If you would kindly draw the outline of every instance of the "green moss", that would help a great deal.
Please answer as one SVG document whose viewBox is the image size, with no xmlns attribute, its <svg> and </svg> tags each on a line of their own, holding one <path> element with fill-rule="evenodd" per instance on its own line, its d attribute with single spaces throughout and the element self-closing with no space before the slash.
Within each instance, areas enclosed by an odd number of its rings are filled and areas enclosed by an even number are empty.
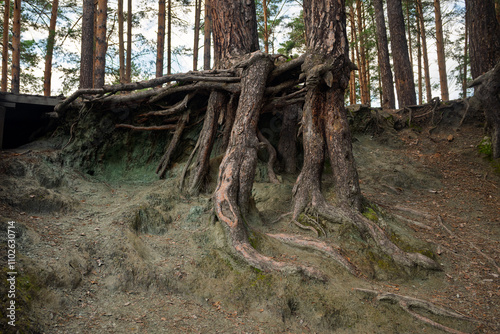
<svg viewBox="0 0 500 334">
<path fill-rule="evenodd" d="M 500 159 L 493 159 L 493 151 L 491 138 L 487 136 L 485 136 L 478 145 L 477 148 L 479 153 L 483 155 L 491 164 L 495 172 L 495 173 L 500 174 Z"/>
<path fill-rule="evenodd" d="M 368 219 L 376 223 L 380 220 L 379 219 L 377 212 L 371 207 L 365 208 L 365 211 L 363 212 L 363 216 L 364 216 Z"/>
<path fill-rule="evenodd" d="M 437 258 L 436 254 L 431 250 L 427 248 L 413 246 L 406 242 L 399 236 L 395 233 L 391 233 L 390 236 L 390 240 L 402 250 L 408 253 L 419 253 L 434 260 L 438 259 Z"/>
</svg>

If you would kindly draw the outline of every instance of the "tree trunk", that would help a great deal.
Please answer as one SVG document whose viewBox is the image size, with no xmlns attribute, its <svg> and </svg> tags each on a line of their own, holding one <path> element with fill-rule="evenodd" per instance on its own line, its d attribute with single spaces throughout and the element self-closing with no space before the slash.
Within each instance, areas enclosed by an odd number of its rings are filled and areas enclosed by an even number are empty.
<svg viewBox="0 0 500 334">
<path fill-rule="evenodd" d="M 94 10 L 95 8 L 93 0 L 84 0 L 83 5 L 82 32 L 81 57 L 80 76 L 80 88 L 93 88 L 93 67 L 94 59 L 93 61 L 94 49 Z"/>
<path fill-rule="evenodd" d="M 268 22 L 268 13 L 267 2 L 268 1 L 264 0 L 262 2 L 263 9 L 264 23 L 264 44 L 265 52 L 268 53 L 269 53 L 269 41 Z"/>
<path fill-rule="evenodd" d="M 436 40 L 437 54 L 439 74 L 440 78 L 441 98 L 444 101 L 448 101 L 449 97 L 448 84 L 446 67 L 444 42 L 443 33 L 441 13 L 440 0 L 434 0 L 435 23 L 436 29 Z M 464 68 L 466 65 L 464 63 Z"/>
<path fill-rule="evenodd" d="M 417 74 L 418 96 L 418 102 L 420 105 L 423 104 L 423 85 L 422 64 L 422 38 L 421 33 L 420 26 L 418 23 L 417 28 Z"/>
<path fill-rule="evenodd" d="M 364 32 L 362 18 L 362 4 L 361 0 L 356 0 L 357 23 L 357 27 L 359 39 L 359 66 L 358 64 L 361 92 L 361 103 L 366 105 L 370 105 L 369 96 L 369 90 L 367 76 L 366 56 Z"/>
<path fill-rule="evenodd" d="M 467 70 L 469 62 L 468 59 L 468 51 L 469 47 L 468 42 L 468 15 L 466 11 L 465 18 L 464 46 L 463 67 L 463 73 L 462 86 L 463 98 L 467 98 Z"/>
<path fill-rule="evenodd" d="M 212 0 L 205 0 L 205 8 L 204 31 L 204 70 L 211 70 L 211 36 L 212 30 L 210 2 Z"/>
<path fill-rule="evenodd" d="M 356 61 L 358 70 L 358 74 L 359 82 L 361 82 L 361 74 L 359 70 L 361 68 L 360 64 L 360 60 L 358 42 L 356 25 L 354 3 L 351 3 L 350 7 L 350 16 L 349 14 L 351 29 L 351 40 L 353 44 L 352 53 L 352 61 Z M 355 70 L 350 72 L 350 104 L 356 104 L 357 102 L 356 73 Z M 360 83 L 360 94 L 362 97 L 362 88 Z"/>
<path fill-rule="evenodd" d="M 118 28 L 119 46 L 118 44 L 119 52 L 119 82 L 122 84 L 126 82 L 125 71 L 125 55 L 124 32 L 124 17 L 123 4 L 123 0 L 118 0 Z"/>
<path fill-rule="evenodd" d="M 157 43 L 157 48 L 156 71 L 156 77 L 160 77 L 163 76 L 164 58 L 165 31 L 166 15 L 166 11 L 165 0 L 159 0 L 158 22 Z"/>
<path fill-rule="evenodd" d="M 195 21 L 194 34 L 193 55 L 193 71 L 197 71 L 198 67 L 199 41 L 200 23 L 201 7 L 201 0 L 195 0 Z"/>
<path fill-rule="evenodd" d="M 132 0 L 128 0 L 127 13 L 127 43 L 126 64 L 126 82 L 129 83 L 131 82 L 131 78 L 132 76 L 131 72 L 132 68 Z"/>
<path fill-rule="evenodd" d="M 94 88 L 103 88 L 105 81 L 105 68 L 107 45 L 106 37 L 107 14 L 107 0 L 98 0 L 97 30 L 96 35 L 96 48 L 95 67 Z"/>
<path fill-rule="evenodd" d="M 494 67 L 500 58 L 500 27 L 495 15 L 494 0 L 466 0 L 467 21 L 469 32 L 469 42 L 471 65 L 471 72 L 473 79 L 485 73 Z"/>
<path fill-rule="evenodd" d="M 411 28 L 413 25 L 411 21 L 411 17 L 410 13 L 411 9 L 411 6 L 413 2 L 412 0 L 406 0 L 406 21 L 407 33 L 408 47 L 410 62 L 411 68 L 413 69 L 414 62 L 413 57 L 413 52 L 412 37 Z"/>
<path fill-rule="evenodd" d="M 171 32 L 172 20 L 172 4 L 171 0 L 166 0 L 168 1 L 167 16 L 168 23 L 167 44 L 167 75 L 171 74 L 171 59 L 172 53 L 171 46 L 172 30 Z"/>
<path fill-rule="evenodd" d="M 374 0 L 375 18 L 376 24 L 378 49 L 380 69 L 382 85 L 382 93 L 383 99 L 381 104 L 383 108 L 395 109 L 395 103 L 394 86 L 391 66 L 390 63 L 387 34 L 386 29 L 383 6 L 383 0 Z"/>
<path fill-rule="evenodd" d="M 401 108 L 405 106 L 416 104 L 416 99 L 413 72 L 411 66 L 408 51 L 408 45 L 406 39 L 405 32 L 404 19 L 402 9 L 401 0 L 388 0 L 387 3 L 389 24 L 391 39 L 391 45 L 395 76 L 395 80 L 399 106 Z"/>
<path fill-rule="evenodd" d="M 51 96 L 51 86 L 52 64 L 52 59 L 55 39 L 56 27 L 58 8 L 58 0 L 53 0 L 49 31 L 49 35 L 47 41 L 47 50 L 45 62 L 44 81 L 44 96 Z"/>
<path fill-rule="evenodd" d="M 20 24 L 21 16 L 21 0 L 15 0 L 14 3 L 13 26 L 12 49 L 12 68 L 11 73 L 12 77 L 11 82 L 11 92 L 19 95 L 20 89 L 20 50 L 21 28 L 21 22 Z"/>
<path fill-rule="evenodd" d="M 8 88 L 8 55 L 9 33 L 9 28 L 10 6 L 10 0 L 4 0 L 4 13 L 3 30 L 2 43 L 3 41 L 2 58 L 2 68 L 1 87 L 1 91 L 7 92 Z"/>
<path fill-rule="evenodd" d="M 419 21 L 420 30 L 422 43 L 422 51 L 423 59 L 424 75 L 426 91 L 427 102 L 430 102 L 432 99 L 432 90 L 430 80 L 429 64 L 428 57 L 426 37 L 425 24 L 424 17 L 423 13 L 422 0 L 417 0 L 417 10 Z"/>
</svg>

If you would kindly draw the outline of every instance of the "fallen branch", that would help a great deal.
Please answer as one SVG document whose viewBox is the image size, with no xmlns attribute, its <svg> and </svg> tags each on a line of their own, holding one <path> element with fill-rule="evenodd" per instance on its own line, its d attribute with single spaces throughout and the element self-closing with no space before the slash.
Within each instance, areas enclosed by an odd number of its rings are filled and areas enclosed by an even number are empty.
<svg viewBox="0 0 500 334">
<path fill-rule="evenodd" d="M 465 333 L 443 325 L 436 322 L 413 311 L 411 308 L 422 308 L 436 315 L 450 317 L 463 320 L 473 321 L 473 319 L 456 312 L 439 307 L 427 301 L 406 296 L 390 293 L 380 292 L 373 290 L 357 288 L 353 290 L 375 295 L 377 300 L 377 301 L 388 300 L 396 303 L 405 311 L 417 319 L 431 326 L 452 334 L 465 334 Z"/>
<path fill-rule="evenodd" d="M 171 130 L 176 129 L 177 125 L 175 124 L 171 124 L 159 126 L 135 126 L 128 124 L 118 124 L 114 126 L 116 127 L 114 128 L 124 128 L 133 130 L 138 131 L 152 131 Z"/>
<path fill-rule="evenodd" d="M 183 131 L 189 118 L 189 114 L 187 113 L 182 116 L 180 120 L 178 121 L 176 130 L 172 139 L 169 144 L 167 149 L 160 162 L 156 170 L 156 172 L 161 180 L 164 177 L 167 169 L 170 163 L 171 156 L 175 149 L 179 141 Z"/>
</svg>

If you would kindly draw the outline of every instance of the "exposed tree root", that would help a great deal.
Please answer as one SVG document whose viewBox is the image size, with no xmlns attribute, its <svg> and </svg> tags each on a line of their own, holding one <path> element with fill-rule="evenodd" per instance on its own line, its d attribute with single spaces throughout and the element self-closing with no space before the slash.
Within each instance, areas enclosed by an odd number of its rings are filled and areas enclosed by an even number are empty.
<svg viewBox="0 0 500 334">
<path fill-rule="evenodd" d="M 375 295 L 378 302 L 379 301 L 388 300 L 396 303 L 405 311 L 417 319 L 431 326 L 452 334 L 465 334 L 465 333 L 443 325 L 436 322 L 413 311 L 412 308 L 420 308 L 428 311 L 435 315 L 449 317 L 464 320 L 472 321 L 474 320 L 454 311 L 444 309 L 433 304 L 427 301 L 397 294 L 380 292 L 374 290 L 362 289 L 354 289 L 357 291 Z"/>
<path fill-rule="evenodd" d="M 180 139 L 185 127 L 189 117 L 189 114 L 185 113 L 177 123 L 177 127 L 172 139 L 169 144 L 156 170 L 156 172 L 160 178 L 164 178 L 167 169 L 170 163 L 171 156 L 175 149 Z"/>
<path fill-rule="evenodd" d="M 267 234 L 268 236 L 281 241 L 286 244 L 297 246 L 301 248 L 310 249 L 316 250 L 328 256 L 334 260 L 347 270 L 351 275 L 359 276 L 359 272 L 356 267 L 345 258 L 341 253 L 340 247 L 328 244 L 319 240 L 301 236 L 290 235 L 286 234 Z"/>
<path fill-rule="evenodd" d="M 485 258 L 490 264 L 491 265 L 500 273 L 500 268 L 493 258 L 492 258 L 486 254 L 478 247 L 473 243 L 469 241 L 469 244 L 476 252 L 478 254 Z M 443 229 L 447 231 L 450 235 L 451 236 L 459 240 L 463 241 L 463 239 L 458 236 L 451 230 L 445 225 L 440 215 L 438 215 L 437 217 L 440 225 Z"/>
<path fill-rule="evenodd" d="M 169 130 L 173 130 L 177 128 L 177 124 L 171 124 L 156 126 L 136 126 L 128 124 L 116 124 L 115 127 L 118 128 L 124 128 L 133 130 L 138 131 L 158 131 Z"/>
<path fill-rule="evenodd" d="M 257 128 L 257 134 L 258 138 L 263 145 L 264 145 L 268 152 L 269 156 L 267 167 L 268 172 L 268 176 L 271 183 L 278 184 L 279 184 L 279 181 L 274 171 L 274 166 L 276 161 L 277 155 L 276 151 L 274 148 L 264 135 Z"/>
</svg>

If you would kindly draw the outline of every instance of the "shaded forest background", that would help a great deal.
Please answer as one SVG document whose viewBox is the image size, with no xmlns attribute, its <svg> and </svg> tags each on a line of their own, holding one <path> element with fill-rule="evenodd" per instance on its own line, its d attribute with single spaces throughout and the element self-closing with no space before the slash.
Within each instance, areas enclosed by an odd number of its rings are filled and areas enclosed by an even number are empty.
<svg viewBox="0 0 500 334">
<path fill-rule="evenodd" d="M 212 68 L 210 22 L 209 0 L 174 1 L 124 0 L 103 1 L 42 0 L 24 1 L 18 0 L 3 2 L 3 14 L 0 18 L 2 39 L 2 91 L 50 95 L 67 95 L 81 86 L 80 72 L 92 73 L 98 82 L 90 85 L 114 84 L 149 79 L 171 73 Z M 450 0 L 402 0 L 407 46 L 412 72 L 417 104 L 425 103 L 438 96 L 443 100 L 448 100 L 451 93 L 454 98 L 472 95 L 466 84 L 472 79 L 469 57 L 469 38 L 464 1 Z M 388 8 L 383 0 L 348 0 L 346 4 L 348 33 L 350 45 L 350 57 L 359 70 L 352 73 L 347 93 L 348 103 L 383 105 L 384 61 L 381 57 L 384 43 L 388 45 L 391 75 L 395 71 Z M 300 1 L 256 0 L 260 48 L 270 54 L 279 53 L 290 56 L 304 53 L 304 25 Z M 381 16 L 385 21 L 387 42 L 381 41 L 381 31 L 377 31 L 377 21 Z M 82 37 L 91 34 L 91 46 L 82 46 Z M 500 0 L 495 0 L 496 18 L 500 17 Z M 91 71 L 85 69 L 84 57 L 90 57 Z M 86 5 L 89 17 L 85 18 L 84 11 Z"/>
</svg>

